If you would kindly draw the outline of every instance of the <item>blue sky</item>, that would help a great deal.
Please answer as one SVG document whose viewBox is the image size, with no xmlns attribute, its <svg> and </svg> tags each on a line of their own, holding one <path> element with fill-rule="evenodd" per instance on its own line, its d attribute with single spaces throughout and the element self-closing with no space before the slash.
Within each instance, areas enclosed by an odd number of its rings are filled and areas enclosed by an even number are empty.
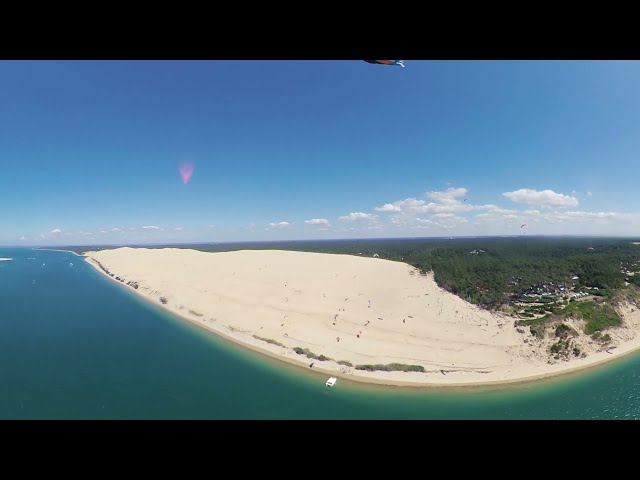
<svg viewBox="0 0 640 480">
<path fill-rule="evenodd" d="M 351 61 L 1 61 L 0 70 L 0 243 L 7 245 L 217 241 L 334 238 L 520 234 L 524 222 L 527 234 L 589 234 L 640 235 L 640 61 L 406 61 L 406 69 Z M 184 185 L 177 170 L 184 161 L 195 166 L 190 183 Z"/>
</svg>

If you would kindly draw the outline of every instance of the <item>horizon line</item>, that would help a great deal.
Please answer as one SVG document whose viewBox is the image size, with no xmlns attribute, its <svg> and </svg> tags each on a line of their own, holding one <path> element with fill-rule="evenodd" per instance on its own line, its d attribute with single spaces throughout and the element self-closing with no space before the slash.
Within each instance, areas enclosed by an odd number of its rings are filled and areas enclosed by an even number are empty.
<svg viewBox="0 0 640 480">
<path fill-rule="evenodd" d="M 240 244 L 262 244 L 292 242 L 326 242 L 357 241 L 396 240 L 441 240 L 501 238 L 583 238 L 606 239 L 635 239 L 640 238 L 640 236 L 616 235 L 559 234 L 555 235 L 545 235 L 468 235 L 446 236 L 424 237 L 380 237 L 358 238 L 313 239 L 256 240 L 212 241 L 175 242 L 121 243 L 79 244 L 65 244 L 61 245 L 43 244 L 17 245 L 2 245 L 0 248 L 55 248 L 60 249 L 67 248 L 90 247 L 101 247 L 160 246 L 187 245 L 217 245 Z"/>
</svg>

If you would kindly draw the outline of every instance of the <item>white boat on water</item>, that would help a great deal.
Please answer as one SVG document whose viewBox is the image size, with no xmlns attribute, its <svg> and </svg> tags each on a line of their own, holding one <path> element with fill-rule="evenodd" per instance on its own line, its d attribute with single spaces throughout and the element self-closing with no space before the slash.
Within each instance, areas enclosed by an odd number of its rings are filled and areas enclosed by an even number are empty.
<svg viewBox="0 0 640 480">
<path fill-rule="evenodd" d="M 325 385 L 329 387 L 333 387 L 337 381 L 337 378 L 335 377 L 331 377 L 326 381 Z"/>
</svg>

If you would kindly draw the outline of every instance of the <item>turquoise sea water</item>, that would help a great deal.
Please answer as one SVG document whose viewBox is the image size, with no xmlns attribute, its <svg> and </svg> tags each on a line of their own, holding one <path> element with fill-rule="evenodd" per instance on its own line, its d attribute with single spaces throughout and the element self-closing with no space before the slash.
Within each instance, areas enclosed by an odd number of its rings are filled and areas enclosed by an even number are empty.
<svg viewBox="0 0 640 480">
<path fill-rule="evenodd" d="M 315 374 L 276 361 L 230 343 L 165 312 L 95 271 L 80 257 L 68 252 L 0 248 L 0 257 L 13 257 L 12 261 L 0 263 L 0 419 L 592 419 L 640 419 L 640 354 L 635 354 L 588 371 L 515 386 L 453 389 L 421 389 L 370 386 L 339 380 L 334 389 L 324 387 L 325 375 Z"/>
</svg>

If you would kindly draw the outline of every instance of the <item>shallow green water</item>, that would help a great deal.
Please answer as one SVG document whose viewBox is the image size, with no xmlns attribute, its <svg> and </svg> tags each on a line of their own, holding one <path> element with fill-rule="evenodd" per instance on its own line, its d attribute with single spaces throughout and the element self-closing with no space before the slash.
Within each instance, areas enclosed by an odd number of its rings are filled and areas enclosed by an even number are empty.
<svg viewBox="0 0 640 480">
<path fill-rule="evenodd" d="M 634 355 L 585 372 L 522 385 L 496 388 L 420 389 L 368 386 L 340 380 L 334 389 L 324 387 L 325 376 L 307 372 L 238 347 L 166 313 L 95 271 L 81 258 L 66 252 L 0 248 L 0 257 L 13 257 L 12 261 L 0 263 L 0 419 L 522 419 L 585 419 L 640 418 L 640 355 Z"/>
</svg>

